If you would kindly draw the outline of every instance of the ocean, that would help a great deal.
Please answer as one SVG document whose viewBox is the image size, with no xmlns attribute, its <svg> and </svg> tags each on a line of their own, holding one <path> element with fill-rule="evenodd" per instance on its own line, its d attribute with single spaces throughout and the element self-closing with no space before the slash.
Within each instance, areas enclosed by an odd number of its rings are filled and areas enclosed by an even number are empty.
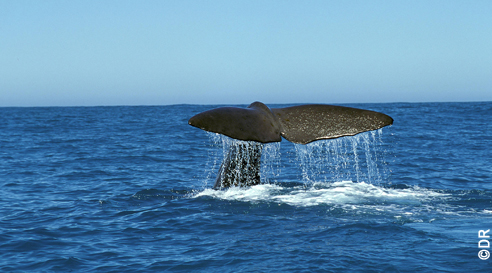
<svg viewBox="0 0 492 273">
<path fill-rule="evenodd" d="M 0 272 L 362 272 L 490 272 L 492 259 L 487 259 L 491 239 L 478 237 L 492 227 L 492 102 L 467 102 L 463 103 L 393 103 L 344 105 L 383 112 L 395 119 L 392 126 L 350 137 L 318 141 L 304 146 L 285 141 L 264 145 L 261 172 L 262 184 L 248 188 L 212 189 L 226 147 L 235 140 L 188 126 L 188 119 L 199 112 L 218 107 L 213 105 L 0 108 Z M 288 105 L 268 105 L 273 108 Z"/>
</svg>

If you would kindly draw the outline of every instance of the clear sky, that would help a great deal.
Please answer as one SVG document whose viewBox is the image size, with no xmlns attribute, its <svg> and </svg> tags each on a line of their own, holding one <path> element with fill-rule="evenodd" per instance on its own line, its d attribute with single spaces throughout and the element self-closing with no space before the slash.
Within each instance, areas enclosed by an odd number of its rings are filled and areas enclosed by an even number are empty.
<svg viewBox="0 0 492 273">
<path fill-rule="evenodd" d="M 308 103 L 411 102 L 438 101 L 492 101 L 492 0 L 423 0 L 402 1 L 340 0 L 334 1 L 214 0 L 102 1 L 0 0 L 0 106 L 130 105 L 203 104 L 247 104 L 257 100 L 267 103 Z"/>
</svg>

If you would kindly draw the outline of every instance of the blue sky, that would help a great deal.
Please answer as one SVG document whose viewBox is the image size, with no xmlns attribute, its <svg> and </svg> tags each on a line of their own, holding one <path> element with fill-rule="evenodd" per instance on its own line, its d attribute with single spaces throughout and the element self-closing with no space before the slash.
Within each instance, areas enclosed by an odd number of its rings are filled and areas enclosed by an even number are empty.
<svg viewBox="0 0 492 273">
<path fill-rule="evenodd" d="M 455 1 L 451 0 L 399 1 L 285 1 L 262 0 L 170 1 L 100 1 L 0 0 L 0 106 L 138 105 L 195 104 L 247 104 L 254 101 L 269 103 L 342 103 L 377 102 L 475 101 L 492 101 L 492 1 Z"/>
</svg>

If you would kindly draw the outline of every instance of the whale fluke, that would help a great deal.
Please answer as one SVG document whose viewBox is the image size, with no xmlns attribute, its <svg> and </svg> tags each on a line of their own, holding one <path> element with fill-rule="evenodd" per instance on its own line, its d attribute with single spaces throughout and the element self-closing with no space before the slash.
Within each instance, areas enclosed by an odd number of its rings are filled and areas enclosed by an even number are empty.
<svg viewBox="0 0 492 273">
<path fill-rule="evenodd" d="M 235 139 L 247 141 L 254 141 L 263 143 L 276 142 L 281 141 L 280 124 L 269 108 L 264 104 L 260 102 L 254 102 L 246 108 L 228 107 L 222 107 L 203 112 L 196 115 L 189 119 L 189 124 L 203 130 L 217 133 L 225 135 Z"/>
<path fill-rule="evenodd" d="M 262 147 L 262 143 L 279 142 L 283 137 L 292 142 L 300 144 L 306 144 L 318 140 L 336 138 L 355 135 L 367 131 L 376 130 L 393 123 L 393 119 L 385 114 L 373 111 L 341 106 L 318 104 L 311 104 L 271 109 L 261 102 L 254 102 L 246 108 L 228 107 L 221 107 L 200 113 L 189 119 L 189 124 L 203 130 L 222 134 L 235 139 L 253 142 L 251 143 L 246 142 L 231 147 L 220 168 L 214 188 L 220 188 L 232 186 L 247 186 L 259 184 L 260 179 L 259 170 Z"/>
<path fill-rule="evenodd" d="M 393 123 L 393 119 L 386 115 L 378 112 L 348 107 L 317 104 L 311 105 L 304 105 L 282 108 L 273 108 L 272 110 L 281 125 L 281 135 L 286 139 L 294 143 L 305 144 L 318 140 L 325 139 L 331 139 L 346 136 L 351 136 L 364 132 L 378 129 Z"/>
</svg>

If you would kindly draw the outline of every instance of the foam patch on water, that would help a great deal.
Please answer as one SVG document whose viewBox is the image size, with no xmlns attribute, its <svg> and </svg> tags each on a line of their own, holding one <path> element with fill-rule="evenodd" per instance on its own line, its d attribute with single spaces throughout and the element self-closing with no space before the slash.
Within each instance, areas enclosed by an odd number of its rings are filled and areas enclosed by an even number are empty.
<svg viewBox="0 0 492 273">
<path fill-rule="evenodd" d="M 314 183 L 309 186 L 303 186 L 285 187 L 281 185 L 273 184 L 266 184 L 243 188 L 234 187 L 224 190 L 205 189 L 194 196 L 196 198 L 206 196 L 224 200 L 231 200 L 249 202 L 272 202 L 288 204 L 294 206 L 313 206 L 325 204 L 330 205 L 360 204 L 371 205 L 382 205 L 397 204 L 420 205 L 431 200 L 438 198 L 446 198 L 448 194 L 441 193 L 416 187 L 403 189 L 395 189 L 382 187 L 362 182 L 341 181 L 343 182 L 325 183 Z"/>
</svg>

